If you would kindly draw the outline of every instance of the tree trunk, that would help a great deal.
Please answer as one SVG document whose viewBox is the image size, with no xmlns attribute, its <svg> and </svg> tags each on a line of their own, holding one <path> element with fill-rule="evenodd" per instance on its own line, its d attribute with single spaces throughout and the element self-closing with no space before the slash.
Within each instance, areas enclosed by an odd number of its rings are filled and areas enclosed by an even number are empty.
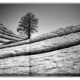
<svg viewBox="0 0 80 80">
<path fill-rule="evenodd" d="M 17 46 L 5 48 L 5 46 L 1 46 L 0 48 L 4 48 L 2 49 L 0 49 L 0 58 L 8 57 L 13 56 L 25 55 L 34 54 L 38 54 L 42 53 L 47 52 L 58 50 L 60 49 L 69 47 L 74 46 L 80 44 L 80 32 L 76 33 L 74 33 L 60 37 L 53 38 L 49 39 L 34 43 L 21 45 L 19 46 Z"/>
<path fill-rule="evenodd" d="M 30 18 L 29 20 L 28 24 L 29 22 L 28 31 L 29 29 L 28 35 L 28 39 L 30 39 L 31 38 L 30 33 L 31 35 L 30 31 L 31 23 L 30 22 Z"/>
</svg>

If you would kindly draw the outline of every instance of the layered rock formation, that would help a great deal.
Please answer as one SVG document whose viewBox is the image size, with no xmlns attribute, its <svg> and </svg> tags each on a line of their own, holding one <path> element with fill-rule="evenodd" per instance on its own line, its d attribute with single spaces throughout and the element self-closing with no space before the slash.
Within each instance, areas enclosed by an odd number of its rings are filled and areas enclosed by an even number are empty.
<svg viewBox="0 0 80 80">
<path fill-rule="evenodd" d="M 19 45 L 28 44 L 36 42 L 41 41 L 52 38 L 60 37 L 66 35 L 73 33 L 75 33 L 80 32 L 80 25 L 76 25 L 78 26 L 71 26 L 64 28 L 59 28 L 58 30 L 50 32 L 51 33 L 46 33 L 41 35 L 28 40 L 20 40 L 19 42 L 7 45 L 5 47 L 18 46 Z"/>
<path fill-rule="evenodd" d="M 76 45 L 78 46 L 75 46 L 63 49 L 50 52 L 39 54 L 34 55 L 18 56 L 6 58 L 0 59 L 0 74 L 3 75 L 23 75 L 27 76 L 25 75 L 34 76 L 47 76 L 62 75 L 78 75 L 79 77 L 80 71 L 80 45 Z"/>
<path fill-rule="evenodd" d="M 3 24 L 0 24 L 0 37 L 1 39 L 0 39 L 0 43 L 2 39 L 5 39 L 3 40 L 4 41 L 4 43 L 6 42 L 6 43 L 9 42 L 10 40 L 17 41 L 19 40 L 25 39 L 15 34 L 12 31 L 8 30 L 6 27 L 5 28 Z M 7 41 L 7 42 L 6 41 Z"/>
<path fill-rule="evenodd" d="M 15 55 L 22 55 L 26 54 L 24 55 L 31 54 L 37 54 L 45 52 L 48 52 L 60 49 L 72 46 L 79 44 L 80 44 L 80 32 L 76 33 L 69 34 L 61 37 L 59 37 L 53 38 L 41 41 L 29 44 L 27 44 L 16 46 L 5 48 L 5 46 L 1 46 L 0 49 L 1 47 L 4 48 L 0 50 L 1 54 L 0 52 L 0 57 L 17 56 Z"/>
<path fill-rule="evenodd" d="M 17 75 L 34 76 L 56 76 L 54 75 L 58 76 L 69 75 L 67 76 L 74 75 L 79 76 L 80 72 L 80 31 L 79 33 L 80 28 L 79 24 L 78 26 L 74 26 L 62 29 L 59 29 L 51 33 L 51 32 L 48 34 L 44 34 L 41 36 L 39 36 L 30 40 L 24 40 L 17 42 L 5 45 L 0 46 L 0 75 Z M 63 30 L 61 31 L 59 33 L 59 30 Z M 55 35 L 57 36 L 54 36 Z"/>
</svg>

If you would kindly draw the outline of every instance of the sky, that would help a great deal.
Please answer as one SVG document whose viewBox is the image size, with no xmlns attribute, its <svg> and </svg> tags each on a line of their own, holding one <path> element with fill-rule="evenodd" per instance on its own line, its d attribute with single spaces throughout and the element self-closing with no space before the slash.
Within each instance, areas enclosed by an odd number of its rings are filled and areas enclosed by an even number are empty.
<svg viewBox="0 0 80 80">
<path fill-rule="evenodd" d="M 47 33 L 51 31 L 54 31 L 59 28 L 62 28 L 73 25 L 76 26 L 74 25 L 79 25 L 80 23 L 80 4 L 36 4 L 38 3 L 34 4 L 28 4 L 30 3 L 26 4 L 28 3 L 24 4 L 0 4 L 0 23 L 2 23 L 5 27 L 14 32 L 14 33 L 19 35 L 18 31 L 17 33 L 17 27 L 18 29 L 19 22 L 22 16 L 27 14 L 28 12 L 32 12 L 35 16 L 35 17 L 39 19 L 38 24 L 38 32 L 33 34 L 32 37 L 35 37 L 42 34 Z"/>
</svg>

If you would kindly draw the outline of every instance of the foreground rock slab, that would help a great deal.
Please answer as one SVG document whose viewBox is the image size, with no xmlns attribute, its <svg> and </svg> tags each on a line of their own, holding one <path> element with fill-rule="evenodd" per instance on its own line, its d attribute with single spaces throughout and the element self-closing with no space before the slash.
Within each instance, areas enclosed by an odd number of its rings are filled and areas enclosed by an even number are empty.
<svg viewBox="0 0 80 80">
<path fill-rule="evenodd" d="M 76 45 L 78 46 L 75 46 L 59 50 L 45 53 L 38 54 L 32 55 L 18 56 L 6 58 L 0 59 L 0 75 L 13 75 L 17 76 L 16 75 L 35 76 L 52 76 L 56 75 L 56 76 L 60 74 L 65 75 L 65 74 L 69 75 L 73 74 L 75 75 L 79 75 L 80 73 L 80 45 Z"/>
</svg>

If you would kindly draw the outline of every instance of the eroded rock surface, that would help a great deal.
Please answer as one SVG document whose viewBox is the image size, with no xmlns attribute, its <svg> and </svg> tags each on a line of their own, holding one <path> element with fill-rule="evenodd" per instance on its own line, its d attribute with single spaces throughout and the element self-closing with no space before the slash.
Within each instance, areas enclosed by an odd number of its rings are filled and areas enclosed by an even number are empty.
<svg viewBox="0 0 80 80">
<path fill-rule="evenodd" d="M 35 54 L 40 54 L 41 53 L 54 51 L 59 49 L 66 48 L 71 46 L 78 45 L 80 42 L 80 33 L 74 33 L 60 37 L 54 38 L 49 39 L 34 43 L 21 45 L 19 46 L 8 47 L 6 48 L 0 49 L 0 58 L 5 57 L 15 56 L 19 55 L 23 55 L 26 54 L 24 55 Z"/>
<path fill-rule="evenodd" d="M 8 58 L 0 59 L 0 75 L 7 75 L 5 74 L 9 75 L 14 74 L 20 75 L 20 74 L 24 75 L 35 76 L 46 76 L 50 75 L 54 76 L 56 74 L 80 74 L 80 45 L 76 45 L 78 46 L 75 46 L 68 48 L 63 49 L 50 52 L 38 54 L 32 55 L 19 56 L 13 57 Z"/>
<path fill-rule="evenodd" d="M 75 75 L 80 75 L 80 31 L 80 25 L 76 26 L 78 27 L 70 26 L 72 27 L 67 27 L 64 29 L 61 28 L 61 29 L 55 31 L 48 34 L 44 34 L 42 37 L 42 35 L 36 38 L 32 39 L 32 43 L 30 43 L 30 40 L 25 40 L 11 44 L 7 45 L 0 46 L 0 75 L 17 75 L 40 76 L 48 76 L 61 75 L 59 74 L 63 75 L 67 74 L 68 75 L 74 74 Z"/>
</svg>

